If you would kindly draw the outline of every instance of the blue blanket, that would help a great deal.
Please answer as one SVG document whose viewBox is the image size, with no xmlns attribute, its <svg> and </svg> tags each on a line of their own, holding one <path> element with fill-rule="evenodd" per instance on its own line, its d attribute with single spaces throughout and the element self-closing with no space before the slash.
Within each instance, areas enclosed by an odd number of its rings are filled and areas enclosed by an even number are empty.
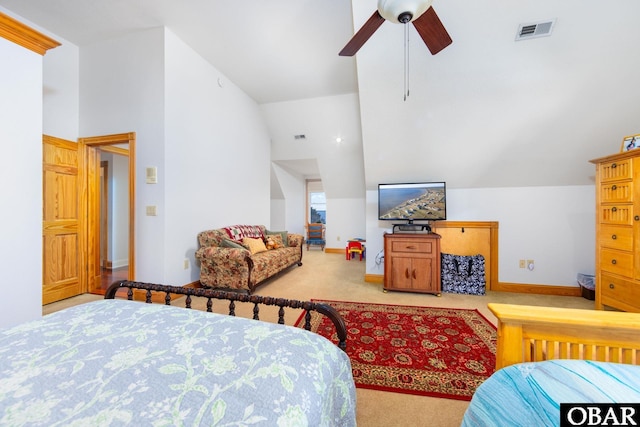
<svg viewBox="0 0 640 427">
<path fill-rule="evenodd" d="M 550 361 L 518 364 L 498 370 L 477 389 L 464 416 L 462 427 L 517 426 L 537 427 L 548 426 L 558 426 L 560 422 L 560 403 L 640 403 L 640 366 L 610 363 L 570 360 L 554 360 Z"/>
<path fill-rule="evenodd" d="M 103 300 L 73 307 L 9 329 L 0 330 L 0 426 L 66 426 L 127 425 L 144 426 L 227 425 L 274 426 L 278 425 L 305 426 L 355 426 L 355 389 L 349 360 L 345 353 L 328 340 L 316 334 L 293 327 L 175 307 L 120 300 Z"/>
</svg>

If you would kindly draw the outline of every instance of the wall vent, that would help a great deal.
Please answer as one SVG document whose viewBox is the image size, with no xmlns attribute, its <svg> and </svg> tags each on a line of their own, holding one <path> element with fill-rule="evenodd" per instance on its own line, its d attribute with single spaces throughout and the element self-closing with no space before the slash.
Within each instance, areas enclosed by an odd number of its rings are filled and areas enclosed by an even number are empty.
<svg viewBox="0 0 640 427">
<path fill-rule="evenodd" d="M 542 37 L 550 36 L 552 32 L 553 28 L 555 24 L 555 19 L 549 20 L 531 23 L 523 24 L 519 26 L 515 40 L 518 41 L 535 38 Z"/>
<path fill-rule="evenodd" d="M 299 135 L 294 135 L 294 139 L 297 140 L 302 140 L 306 139 L 306 136 L 303 134 L 297 134 Z"/>
</svg>

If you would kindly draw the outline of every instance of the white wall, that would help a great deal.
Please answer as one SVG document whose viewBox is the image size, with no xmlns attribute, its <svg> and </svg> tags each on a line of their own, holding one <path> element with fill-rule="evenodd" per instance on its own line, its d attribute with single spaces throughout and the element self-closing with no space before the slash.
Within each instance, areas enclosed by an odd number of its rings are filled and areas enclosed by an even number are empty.
<svg viewBox="0 0 640 427">
<path fill-rule="evenodd" d="M 43 93 L 44 102 L 43 107 L 43 129 L 45 134 L 77 142 L 79 136 L 79 76 L 80 72 L 79 61 L 79 48 L 57 36 L 53 35 L 62 45 L 51 50 L 44 56 Z"/>
<path fill-rule="evenodd" d="M 80 134 L 84 137 L 130 132 L 136 132 L 136 210 L 135 237 L 136 279 L 160 283 L 164 279 L 163 254 L 165 243 L 165 202 L 164 191 L 165 185 L 164 96 L 163 92 L 164 82 L 164 29 L 157 28 L 141 32 L 129 34 L 119 38 L 82 47 L 80 58 Z M 156 166 L 158 170 L 158 184 L 145 184 L 145 170 L 146 166 Z M 145 205 L 157 205 L 158 216 L 145 216 Z"/>
<path fill-rule="evenodd" d="M 195 265 L 194 253 L 197 248 L 197 233 L 203 230 L 237 224 L 261 224 L 269 227 L 270 148 L 268 132 L 256 103 L 170 31 L 165 31 L 165 119 L 164 123 L 165 135 L 166 188 L 165 201 L 165 253 L 163 257 L 166 282 L 181 285 L 199 279 L 199 270 Z M 183 259 L 190 260 L 190 269 L 183 270 Z"/>
<path fill-rule="evenodd" d="M 347 94 L 330 97 L 324 97 L 285 102 L 266 104 L 260 106 L 266 120 L 271 138 L 271 161 L 316 159 L 327 200 L 327 221 L 326 228 L 327 248 L 343 248 L 348 237 L 364 234 L 364 170 L 358 99 L 357 94 Z M 284 190 L 286 218 L 285 222 L 289 230 L 300 230 L 304 233 L 306 196 L 304 178 L 317 177 L 311 171 L 298 176 L 298 186 L 280 183 Z M 294 175 L 277 166 L 276 179 L 289 180 Z M 304 134 L 307 138 L 303 140 L 295 140 L 293 135 Z M 342 142 L 336 142 L 336 137 L 342 137 Z M 278 206 L 283 203 L 277 199 Z"/>
<path fill-rule="evenodd" d="M 197 232 L 239 223 L 269 224 L 269 182 L 269 137 L 257 105 L 214 67 L 198 55 L 170 31 L 164 28 L 156 28 L 82 48 L 81 60 L 81 132 L 87 136 L 133 131 L 137 133 L 136 156 L 136 280 L 179 285 L 196 281 L 200 275 L 193 256 L 197 246 Z M 158 170 L 158 184 L 146 184 L 144 179 L 147 166 L 156 166 Z M 158 216 L 145 216 L 146 205 L 157 205 Z M 184 269 L 185 259 L 190 267 Z"/>
<path fill-rule="evenodd" d="M 110 159 L 110 174 L 112 195 L 110 195 L 111 209 L 112 211 L 110 217 L 112 223 L 110 228 L 112 233 L 110 247 L 111 253 L 109 258 L 113 263 L 113 268 L 127 266 L 129 262 L 129 157 L 120 155 L 112 155 Z"/>
<path fill-rule="evenodd" d="M 42 56 L 0 37 L 0 89 L 0 142 L 5 160 L 0 171 L 0 197 L 3 207 L 1 217 L 5 226 L 0 241 L 0 262 L 2 298 L 0 298 L 0 327 L 7 327 L 21 322 L 38 318 L 42 315 L 42 86 Z"/>
<path fill-rule="evenodd" d="M 568 186 L 564 187 L 538 187 L 471 189 L 447 189 L 447 219 L 453 221 L 499 221 L 499 271 L 498 278 L 500 282 L 545 285 L 576 286 L 576 273 L 594 274 L 595 266 L 595 186 Z M 377 191 L 367 191 L 367 223 L 373 225 L 367 228 L 367 272 L 371 274 L 384 274 L 375 264 L 373 255 L 383 249 L 383 233 L 391 228 L 391 223 L 377 220 Z M 519 269 L 519 259 L 531 259 L 535 261 L 535 270 Z"/>
<path fill-rule="evenodd" d="M 279 183 L 279 187 L 283 195 L 283 199 L 271 200 L 272 211 L 277 208 L 282 217 L 276 219 L 272 217 L 272 222 L 270 228 L 273 230 L 285 230 L 294 233 L 306 235 L 305 224 L 306 226 L 306 187 L 304 177 L 300 175 L 284 169 L 278 165 L 272 163 L 273 174 Z"/>
</svg>

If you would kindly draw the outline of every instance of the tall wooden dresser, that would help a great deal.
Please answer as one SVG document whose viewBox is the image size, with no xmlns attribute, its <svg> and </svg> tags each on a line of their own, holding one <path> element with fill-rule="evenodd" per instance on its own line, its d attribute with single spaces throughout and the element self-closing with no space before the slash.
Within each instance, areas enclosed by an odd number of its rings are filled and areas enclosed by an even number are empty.
<svg viewBox="0 0 640 427">
<path fill-rule="evenodd" d="M 596 167 L 596 290 L 595 309 L 602 309 L 607 306 L 625 311 L 640 312 L 640 148 L 605 157 L 592 160 Z"/>
<path fill-rule="evenodd" d="M 426 293 L 431 293 L 440 296 L 441 290 L 440 270 L 441 266 L 440 251 L 440 235 L 435 233 L 421 234 L 393 233 L 384 235 L 384 291 L 390 290 Z"/>
</svg>

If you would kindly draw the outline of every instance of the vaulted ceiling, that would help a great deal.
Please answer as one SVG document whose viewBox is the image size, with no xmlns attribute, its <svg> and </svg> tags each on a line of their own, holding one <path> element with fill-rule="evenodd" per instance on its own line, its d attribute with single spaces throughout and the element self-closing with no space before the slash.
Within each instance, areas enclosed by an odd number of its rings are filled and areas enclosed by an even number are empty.
<svg viewBox="0 0 640 427">
<path fill-rule="evenodd" d="M 640 132 L 640 87 L 637 70 L 640 66 L 640 35 L 636 31 L 640 2 L 636 0 L 597 1 L 593 0 L 525 0 L 514 2 L 499 0 L 435 0 L 433 5 L 454 43 L 433 57 L 412 28 L 409 33 L 409 67 L 405 67 L 403 26 L 385 22 L 354 57 L 339 57 L 338 52 L 376 9 L 375 0 L 0 0 L 0 5 L 79 46 L 127 32 L 165 25 L 260 104 L 358 92 L 366 182 L 368 189 L 380 182 L 426 179 L 445 179 L 450 187 L 477 187 L 575 185 L 592 184 L 593 168 L 587 160 L 619 151 L 622 136 Z M 552 36 L 515 42 L 518 25 L 555 19 Z M 407 82 L 410 90 L 409 99 L 403 100 Z"/>
</svg>

